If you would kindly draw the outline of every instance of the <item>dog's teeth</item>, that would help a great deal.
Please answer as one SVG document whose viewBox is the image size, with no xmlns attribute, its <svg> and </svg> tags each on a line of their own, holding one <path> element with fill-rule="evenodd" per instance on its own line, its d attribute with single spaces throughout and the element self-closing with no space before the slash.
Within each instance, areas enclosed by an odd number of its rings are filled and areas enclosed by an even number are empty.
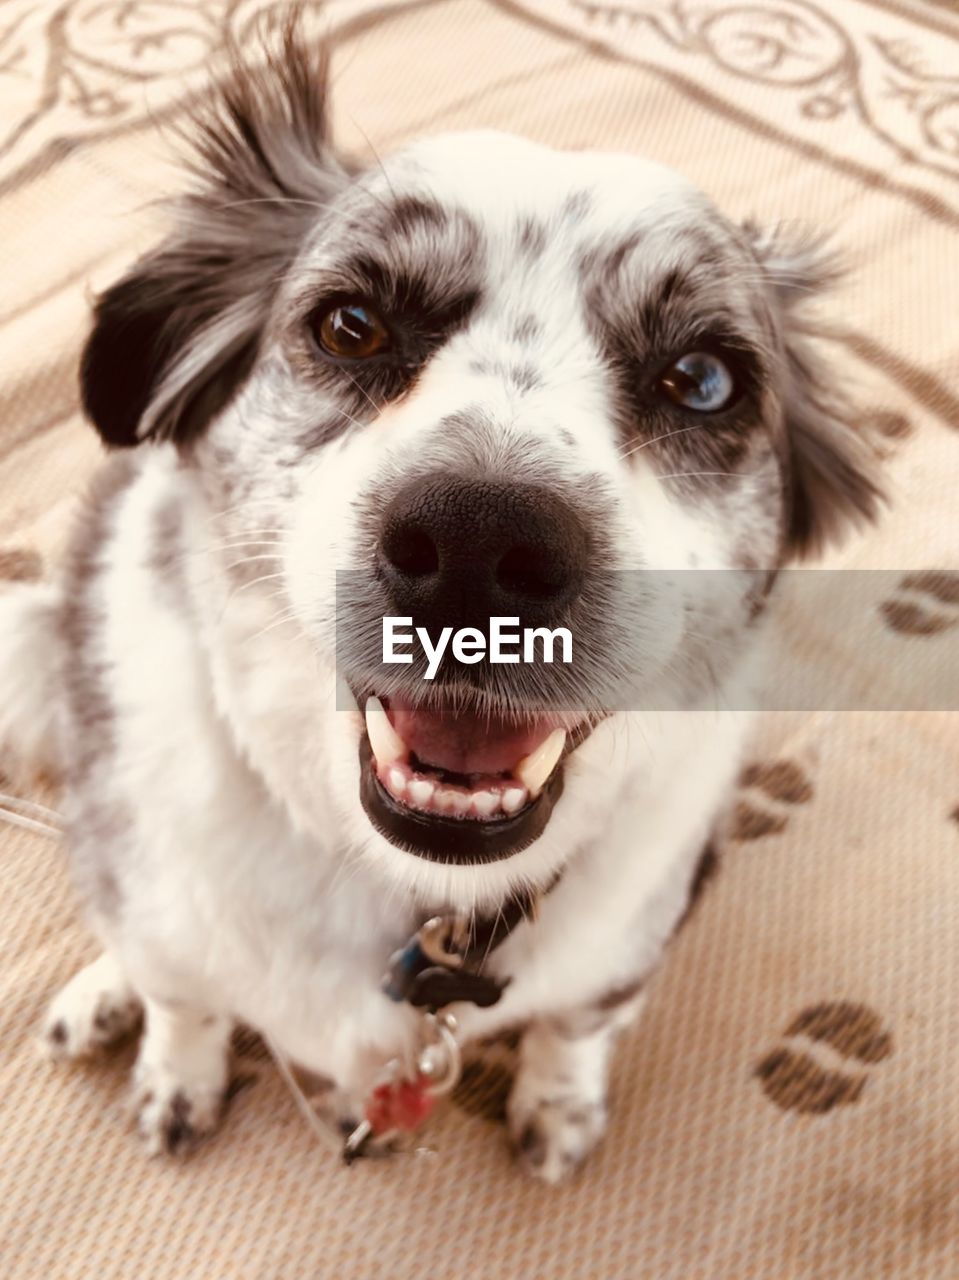
<svg viewBox="0 0 959 1280">
<path fill-rule="evenodd" d="M 470 796 L 461 790 L 445 788 L 437 790 L 433 798 L 433 806 L 441 813 L 456 816 L 462 816 L 468 810 L 470 802 Z"/>
<path fill-rule="evenodd" d="M 367 700 L 365 710 L 366 729 L 373 755 L 380 767 L 385 768 L 397 761 L 405 759 L 407 752 L 406 746 L 391 724 L 383 705 L 377 697 L 371 695 Z"/>
<path fill-rule="evenodd" d="M 540 793 L 556 766 L 564 749 L 566 738 L 566 730 L 557 727 L 546 739 L 543 743 L 521 761 L 514 769 L 515 776 L 527 787 L 531 798 L 535 799 Z"/>
<path fill-rule="evenodd" d="M 412 803 L 419 807 L 427 807 L 435 791 L 435 782 L 423 779 L 415 778 L 408 784 L 408 795 Z"/>
<path fill-rule="evenodd" d="M 397 798 L 402 798 L 405 792 L 407 784 L 407 778 L 403 770 L 397 767 L 394 767 L 389 770 L 387 777 L 387 786 L 392 795 Z"/>
<path fill-rule="evenodd" d="M 503 810 L 507 814 L 513 814 L 519 811 L 525 804 L 527 800 L 527 791 L 525 787 L 515 787 L 506 789 L 502 794 L 501 801 Z"/>
<path fill-rule="evenodd" d="M 437 788 L 433 798 L 433 807 L 439 812 L 443 814 L 451 813 L 453 806 L 452 802 L 453 792 L 448 789 Z"/>
<path fill-rule="evenodd" d="M 474 811 L 482 818 L 487 818 L 493 815 L 500 807 L 500 796 L 498 792 L 486 791 L 474 793 L 471 798 Z"/>
</svg>

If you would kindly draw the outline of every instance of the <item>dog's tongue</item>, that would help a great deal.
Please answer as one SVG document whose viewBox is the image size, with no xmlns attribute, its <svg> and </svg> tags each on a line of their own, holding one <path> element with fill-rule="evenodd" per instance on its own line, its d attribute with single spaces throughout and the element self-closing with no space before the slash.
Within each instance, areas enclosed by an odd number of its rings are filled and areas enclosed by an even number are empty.
<svg viewBox="0 0 959 1280">
<path fill-rule="evenodd" d="M 468 774 L 491 774 L 506 773 L 544 741 L 555 725 L 542 719 L 520 724 L 494 716 L 465 713 L 458 711 L 406 707 L 392 702 L 387 713 L 393 727 L 422 764 L 453 773 Z"/>
</svg>

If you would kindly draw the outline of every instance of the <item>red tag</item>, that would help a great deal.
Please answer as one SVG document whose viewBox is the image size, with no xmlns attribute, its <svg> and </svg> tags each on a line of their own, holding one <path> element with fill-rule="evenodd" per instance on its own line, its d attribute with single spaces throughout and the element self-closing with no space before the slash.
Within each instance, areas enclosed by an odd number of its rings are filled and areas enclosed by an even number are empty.
<svg viewBox="0 0 959 1280">
<path fill-rule="evenodd" d="M 366 1106 L 366 1118 L 375 1137 L 397 1130 L 409 1131 L 416 1128 L 429 1116 L 434 1104 L 434 1098 L 430 1090 L 430 1082 L 425 1076 L 418 1076 L 414 1081 L 402 1080 L 384 1084 L 374 1089 Z"/>
</svg>

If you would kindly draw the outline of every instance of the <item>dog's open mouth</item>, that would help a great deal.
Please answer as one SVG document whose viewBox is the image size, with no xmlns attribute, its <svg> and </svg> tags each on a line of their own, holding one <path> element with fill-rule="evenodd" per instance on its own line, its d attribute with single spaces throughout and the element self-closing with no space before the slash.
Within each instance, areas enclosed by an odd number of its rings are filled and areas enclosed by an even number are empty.
<svg viewBox="0 0 959 1280">
<path fill-rule="evenodd" d="M 482 862 L 508 857 L 530 844 L 542 833 L 562 789 L 562 759 L 575 740 L 556 720 L 540 717 L 520 723 L 480 712 L 472 713 L 451 706 L 422 708 L 369 695 L 365 702 L 366 731 L 360 742 L 362 804 L 373 825 L 392 842 L 419 856 L 445 862 Z"/>
</svg>

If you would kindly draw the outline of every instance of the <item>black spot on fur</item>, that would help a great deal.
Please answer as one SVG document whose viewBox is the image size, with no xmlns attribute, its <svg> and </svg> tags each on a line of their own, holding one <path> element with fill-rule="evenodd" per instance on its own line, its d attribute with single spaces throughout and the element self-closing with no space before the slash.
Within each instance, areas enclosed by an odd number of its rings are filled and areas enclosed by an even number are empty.
<svg viewBox="0 0 959 1280">
<path fill-rule="evenodd" d="M 533 1167 L 538 1167 L 544 1163 L 547 1151 L 547 1141 L 535 1121 L 529 1121 L 522 1129 L 517 1144 L 518 1148 Z"/>
<path fill-rule="evenodd" d="M 547 241 L 546 228 L 539 222 L 528 216 L 520 222 L 517 235 L 519 247 L 525 253 L 531 256 L 538 256 L 545 250 Z"/>
<path fill-rule="evenodd" d="M 509 369 L 508 376 L 509 380 L 516 389 L 522 392 L 527 393 L 534 390 L 542 385 L 542 379 L 538 371 L 532 366 L 528 364 L 514 366 Z"/>
<path fill-rule="evenodd" d="M 75 780 L 82 780 L 93 761 L 106 755 L 112 746 L 114 717 L 111 692 L 98 650 L 99 631 L 104 624 L 104 611 L 93 585 L 101 570 L 101 559 L 120 500 L 138 472 L 138 463 L 132 454 L 113 460 L 97 474 L 92 486 L 85 518 L 76 527 L 76 533 L 67 553 L 65 571 L 66 588 L 61 618 L 65 655 L 64 684 L 71 714 L 78 733 L 72 751 L 71 774 Z"/>
<path fill-rule="evenodd" d="M 95 1030 L 102 1035 L 108 1035 L 116 1020 L 115 1017 L 110 1010 L 99 1009 L 95 1015 L 93 1025 Z"/>
<path fill-rule="evenodd" d="M 56 1045 L 61 1045 L 65 1044 L 68 1038 L 68 1033 L 66 1025 L 63 1020 L 58 1020 L 49 1030 L 48 1037 L 51 1042 Z"/>
<path fill-rule="evenodd" d="M 602 258 L 602 274 L 607 280 L 618 276 L 624 263 L 635 251 L 641 243 L 643 238 L 641 234 L 637 232 L 628 236 Z"/>
<path fill-rule="evenodd" d="M 691 297 L 690 283 L 684 273 L 674 269 L 666 273 L 654 286 L 645 298 L 640 315 L 640 322 L 645 332 L 654 331 L 660 314 L 667 309 Z"/>
<path fill-rule="evenodd" d="M 562 204 L 561 211 L 563 218 L 574 225 L 583 221 L 592 209 L 592 195 L 586 190 L 580 190 L 567 197 Z"/>
<path fill-rule="evenodd" d="M 597 1001 L 597 1008 L 603 1011 L 612 1011 L 634 999 L 642 990 L 645 983 L 645 978 L 639 978 L 612 989 Z"/>
<path fill-rule="evenodd" d="M 176 1154 L 194 1141 L 196 1134 L 190 1120 L 192 1109 L 192 1101 L 179 1089 L 174 1095 L 171 1101 L 163 1132 L 164 1147 L 169 1154 Z"/>
<path fill-rule="evenodd" d="M 450 224 L 450 213 L 439 204 L 413 196 L 403 196 L 393 201 L 388 207 L 382 227 L 383 233 L 389 235 L 408 235 L 420 229 L 444 234 Z"/>
<path fill-rule="evenodd" d="M 532 314 L 527 314 L 518 320 L 512 332 L 512 340 L 526 346 L 541 337 L 543 330 L 542 323 Z"/>
<path fill-rule="evenodd" d="M 152 515 L 150 564 L 165 600 L 171 607 L 179 611 L 187 606 L 188 596 L 184 572 L 184 550 L 182 544 L 182 510 L 178 498 L 171 498 L 158 505 Z"/>
<path fill-rule="evenodd" d="M 120 890 L 116 876 L 110 868 L 102 866 L 97 873 L 94 881 L 95 887 L 94 899 L 99 913 L 108 919 L 115 916 L 120 903 Z"/>
</svg>

